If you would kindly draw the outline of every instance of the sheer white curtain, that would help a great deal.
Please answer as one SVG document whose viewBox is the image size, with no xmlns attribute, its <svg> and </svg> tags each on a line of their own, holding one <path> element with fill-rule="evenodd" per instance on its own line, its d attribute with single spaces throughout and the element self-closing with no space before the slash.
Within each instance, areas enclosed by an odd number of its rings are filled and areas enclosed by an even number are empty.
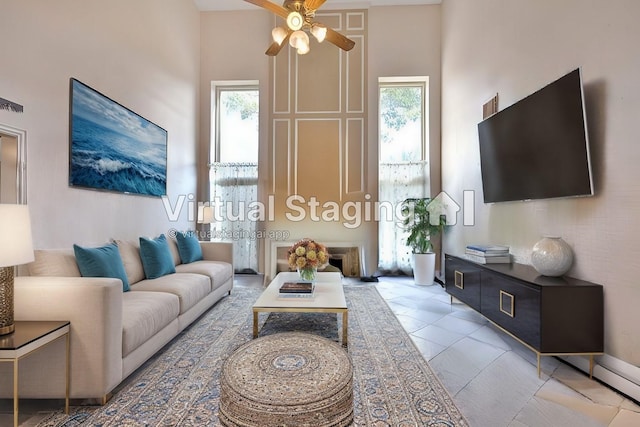
<svg viewBox="0 0 640 427">
<path fill-rule="evenodd" d="M 411 249 L 405 244 L 407 235 L 400 226 L 401 220 L 399 207 L 406 198 L 416 198 L 429 197 L 428 167 L 426 161 L 418 162 L 396 163 L 379 163 L 379 200 L 380 204 L 379 239 L 379 252 L 378 271 L 384 274 L 412 274 L 411 259 Z M 394 212 L 389 212 L 390 207 L 394 208 Z"/>
<path fill-rule="evenodd" d="M 248 214 L 251 207 L 250 203 L 257 203 L 258 167 L 257 163 L 221 163 L 217 162 L 210 165 L 211 201 L 220 204 L 219 211 L 223 221 L 217 221 L 211 224 L 212 236 L 223 240 L 232 240 L 234 244 L 234 265 L 236 272 L 258 272 L 258 242 L 257 235 L 258 223 Z"/>
</svg>

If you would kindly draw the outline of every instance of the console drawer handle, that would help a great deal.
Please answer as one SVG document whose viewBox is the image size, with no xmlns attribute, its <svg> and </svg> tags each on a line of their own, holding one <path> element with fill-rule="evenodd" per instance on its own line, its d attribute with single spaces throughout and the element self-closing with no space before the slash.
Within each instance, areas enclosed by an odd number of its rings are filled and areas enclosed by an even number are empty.
<svg viewBox="0 0 640 427">
<path fill-rule="evenodd" d="M 500 289 L 500 294 L 499 303 L 501 312 L 513 318 L 515 315 L 514 311 L 515 299 L 514 295 L 508 293 Z"/>
<path fill-rule="evenodd" d="M 459 288 L 460 289 L 464 289 L 464 273 L 461 272 L 456 270 L 455 273 L 455 278 L 454 283 L 455 287 Z"/>
</svg>

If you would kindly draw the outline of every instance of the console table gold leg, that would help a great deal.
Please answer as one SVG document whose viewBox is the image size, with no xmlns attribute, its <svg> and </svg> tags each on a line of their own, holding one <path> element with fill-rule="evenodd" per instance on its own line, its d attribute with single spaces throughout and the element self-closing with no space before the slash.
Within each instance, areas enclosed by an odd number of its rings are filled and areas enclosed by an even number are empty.
<svg viewBox="0 0 640 427">
<path fill-rule="evenodd" d="M 19 423 L 18 422 L 19 416 L 18 409 L 19 411 L 18 392 L 18 371 L 19 373 L 18 364 L 18 359 L 16 358 L 13 363 L 14 367 L 13 378 L 13 401 L 14 423 L 14 427 L 18 427 Z"/>
<path fill-rule="evenodd" d="M 537 356 L 537 373 L 539 378 L 540 378 L 541 372 L 541 366 L 540 368 L 541 358 L 540 353 L 536 352 Z"/>
<path fill-rule="evenodd" d="M 69 405 L 70 383 L 70 331 L 66 335 L 66 368 L 65 366 L 66 371 L 65 378 L 66 378 L 65 383 L 66 381 L 65 390 L 65 414 L 69 414 Z"/>
<path fill-rule="evenodd" d="M 348 343 L 348 313 L 346 310 L 343 312 L 342 339 L 342 345 L 346 347 L 347 347 Z"/>
<path fill-rule="evenodd" d="M 594 360 L 594 356 L 592 353 L 589 357 L 589 378 L 591 379 L 593 378 Z"/>
<path fill-rule="evenodd" d="M 259 312 L 255 311 L 253 313 L 253 337 L 254 339 L 258 337 L 258 313 Z"/>
</svg>

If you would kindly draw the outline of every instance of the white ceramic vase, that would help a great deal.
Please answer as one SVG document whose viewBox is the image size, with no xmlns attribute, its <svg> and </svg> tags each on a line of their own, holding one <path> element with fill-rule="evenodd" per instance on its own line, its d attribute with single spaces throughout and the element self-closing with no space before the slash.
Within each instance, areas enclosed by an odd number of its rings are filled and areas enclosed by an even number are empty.
<svg viewBox="0 0 640 427">
<path fill-rule="evenodd" d="M 573 260 L 573 252 L 571 248 L 562 238 L 555 236 L 545 236 L 533 246 L 531 258 L 531 263 L 538 273 L 547 276 L 561 276 L 567 272 L 571 267 Z"/>
<path fill-rule="evenodd" d="M 413 265 L 414 283 L 418 285 L 433 285 L 435 274 L 435 262 L 436 254 L 432 252 L 431 253 L 421 254 L 413 254 Z"/>
</svg>

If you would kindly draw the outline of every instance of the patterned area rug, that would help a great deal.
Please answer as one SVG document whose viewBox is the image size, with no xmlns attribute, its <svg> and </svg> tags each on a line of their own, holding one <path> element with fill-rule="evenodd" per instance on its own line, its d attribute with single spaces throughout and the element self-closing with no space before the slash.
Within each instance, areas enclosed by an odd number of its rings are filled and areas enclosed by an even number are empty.
<svg viewBox="0 0 640 427">
<path fill-rule="evenodd" d="M 260 290 L 236 287 L 230 297 L 226 297 L 129 377 L 116 389 L 112 398 L 105 406 L 72 406 L 70 416 L 60 412 L 49 414 L 37 427 L 87 426 L 218 426 L 219 376 L 222 364 L 239 346 L 252 338 L 252 316 L 250 307 L 259 295 Z M 375 288 L 370 285 L 345 285 L 345 293 L 349 310 L 349 353 L 353 362 L 354 404 L 354 426 L 467 426 L 468 424 L 448 394 Z M 325 314 L 309 319 L 309 315 L 274 314 L 260 316 L 261 336 L 287 330 L 307 330 L 337 341 L 340 322 L 335 315 Z"/>
</svg>

